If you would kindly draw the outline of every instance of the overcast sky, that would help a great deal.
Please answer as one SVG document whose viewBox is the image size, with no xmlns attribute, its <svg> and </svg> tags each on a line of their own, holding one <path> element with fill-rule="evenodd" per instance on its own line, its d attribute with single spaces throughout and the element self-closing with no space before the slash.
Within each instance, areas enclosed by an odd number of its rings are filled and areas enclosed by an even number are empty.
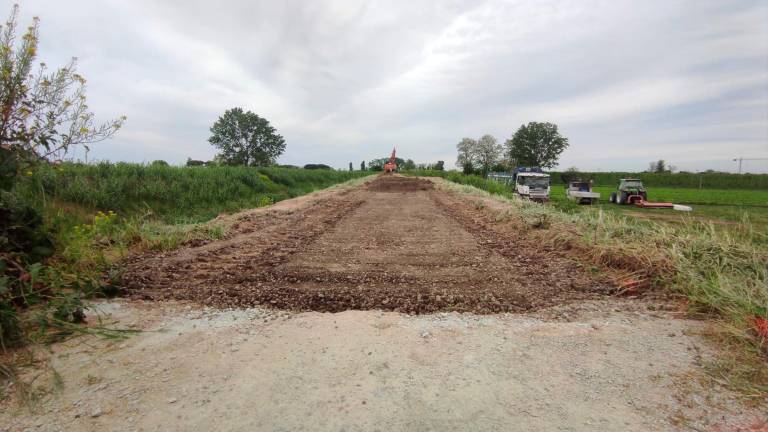
<svg viewBox="0 0 768 432">
<path fill-rule="evenodd" d="M 768 1 L 752 1 L 477 1 L 443 0 L 322 1 L 102 0 L 21 0 L 23 26 L 34 14 L 41 18 L 40 60 L 51 66 L 64 64 L 70 56 L 79 57 L 81 73 L 87 78 L 90 106 L 102 120 L 125 114 L 129 121 L 114 139 L 94 145 L 90 158 L 132 161 L 211 159 L 216 150 L 207 143 L 210 125 L 228 108 L 241 107 L 267 118 L 287 140 L 287 150 L 279 161 L 286 164 L 324 163 L 337 167 L 387 155 L 396 144 L 399 156 L 421 162 L 443 161 L 454 168 L 457 143 L 464 137 L 478 137 L 489 132 L 503 142 L 521 125 L 530 121 L 553 121 L 570 140 L 570 148 L 562 155 L 561 166 L 604 171 L 645 169 L 651 160 L 664 158 L 682 170 L 737 169 L 733 158 L 768 158 Z M 768 161 L 743 162 L 746 170 L 768 173 Z M 0 0 L 7 14 L 13 1 Z"/>
</svg>

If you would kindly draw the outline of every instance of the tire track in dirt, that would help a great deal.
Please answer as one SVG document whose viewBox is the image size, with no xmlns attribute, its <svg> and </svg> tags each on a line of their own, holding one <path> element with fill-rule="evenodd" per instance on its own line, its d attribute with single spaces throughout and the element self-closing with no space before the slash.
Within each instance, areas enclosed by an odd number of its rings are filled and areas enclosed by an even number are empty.
<svg viewBox="0 0 768 432">
<path fill-rule="evenodd" d="M 443 311 L 469 311 L 478 313 L 519 312 L 600 296 L 604 287 L 572 260 L 525 245 L 509 236 L 500 235 L 470 218 L 468 204 L 439 191 L 427 180 L 397 176 L 383 176 L 349 192 L 335 195 L 322 202 L 289 215 L 268 215 L 245 222 L 231 238 L 203 246 L 202 253 L 190 247 L 167 254 L 134 260 L 126 273 L 127 286 L 133 295 L 155 299 L 172 298 L 194 300 L 204 304 L 228 307 L 266 305 L 282 309 L 336 312 L 351 309 L 376 309 L 415 313 Z"/>
</svg>

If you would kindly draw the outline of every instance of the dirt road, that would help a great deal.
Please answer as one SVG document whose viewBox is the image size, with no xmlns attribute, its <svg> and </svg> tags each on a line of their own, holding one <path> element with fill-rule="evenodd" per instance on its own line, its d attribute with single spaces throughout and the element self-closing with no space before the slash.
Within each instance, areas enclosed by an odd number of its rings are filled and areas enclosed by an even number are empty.
<svg viewBox="0 0 768 432">
<path fill-rule="evenodd" d="M 448 194 L 435 190 L 431 181 L 394 176 L 380 178 L 363 186 L 318 201 L 302 211 L 284 213 L 263 213 L 244 218 L 231 239 L 201 246 L 196 245 L 162 256 L 138 259 L 126 272 L 125 279 L 134 296 L 146 299 L 184 299 L 217 306 L 247 306 L 266 305 L 282 309 L 336 312 L 351 309 L 375 309 L 414 313 L 442 311 L 467 311 L 480 313 L 529 311 L 546 306 L 599 297 L 611 289 L 606 283 L 587 273 L 575 261 L 535 248 L 521 246 L 513 236 L 496 233 L 491 236 L 467 231 L 474 223 L 467 204 Z"/>
<path fill-rule="evenodd" d="M 498 229 L 474 198 L 451 192 L 446 184 L 393 176 L 356 187 L 342 187 L 230 217 L 234 224 L 227 238 L 213 242 L 191 244 L 172 253 L 135 257 L 124 275 L 132 298 L 99 304 L 104 319 L 148 331 L 119 342 L 80 338 L 55 347 L 49 363 L 64 380 L 64 388 L 40 402 L 33 415 L 6 402 L 0 414 L 0 430 L 67 430 L 396 431 L 469 430 L 659 431 L 664 430 L 741 431 L 766 420 L 764 410 L 741 403 L 735 395 L 702 379 L 702 366 L 715 352 L 699 335 L 707 324 L 680 318 L 671 303 L 647 298 L 614 298 L 612 285 L 563 253 L 525 242 L 525 234 Z"/>
</svg>

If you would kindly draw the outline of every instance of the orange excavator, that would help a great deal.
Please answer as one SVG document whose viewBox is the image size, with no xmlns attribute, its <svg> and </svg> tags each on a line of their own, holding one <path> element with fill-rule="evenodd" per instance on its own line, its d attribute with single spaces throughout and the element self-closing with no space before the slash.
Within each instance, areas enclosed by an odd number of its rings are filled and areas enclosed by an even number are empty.
<svg viewBox="0 0 768 432">
<path fill-rule="evenodd" d="M 396 150 L 394 147 L 388 162 L 384 164 L 383 169 L 384 167 L 384 173 L 392 173 L 397 170 L 398 167 L 396 163 Z"/>
</svg>

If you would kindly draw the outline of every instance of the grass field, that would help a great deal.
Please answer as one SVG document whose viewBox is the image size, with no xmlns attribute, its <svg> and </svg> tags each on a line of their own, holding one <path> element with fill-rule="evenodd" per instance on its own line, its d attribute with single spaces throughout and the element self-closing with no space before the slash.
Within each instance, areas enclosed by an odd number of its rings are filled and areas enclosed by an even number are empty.
<svg viewBox="0 0 768 432">
<path fill-rule="evenodd" d="M 581 172 L 576 175 L 584 179 L 591 179 L 596 186 L 613 186 L 618 184 L 621 178 L 640 178 L 647 187 L 662 187 L 712 189 L 768 190 L 768 174 L 739 174 L 715 172 L 703 173 L 649 173 L 645 172 L 639 173 L 611 172 Z M 563 178 L 560 172 L 550 172 L 552 184 L 563 184 Z"/>
<path fill-rule="evenodd" d="M 601 201 L 598 207 L 607 211 L 616 212 L 631 216 L 670 221 L 687 218 L 708 219 L 713 221 L 734 222 L 742 222 L 746 220 L 760 226 L 768 226 L 768 190 L 710 189 L 655 187 L 648 187 L 648 201 L 667 202 L 689 205 L 695 209 L 690 214 L 666 209 L 645 209 L 625 205 L 619 206 L 609 202 L 610 194 L 615 188 L 597 186 L 593 190 L 601 194 Z M 551 201 L 561 209 L 575 209 L 576 205 L 566 199 L 564 186 L 553 184 L 551 192 Z"/>
</svg>

